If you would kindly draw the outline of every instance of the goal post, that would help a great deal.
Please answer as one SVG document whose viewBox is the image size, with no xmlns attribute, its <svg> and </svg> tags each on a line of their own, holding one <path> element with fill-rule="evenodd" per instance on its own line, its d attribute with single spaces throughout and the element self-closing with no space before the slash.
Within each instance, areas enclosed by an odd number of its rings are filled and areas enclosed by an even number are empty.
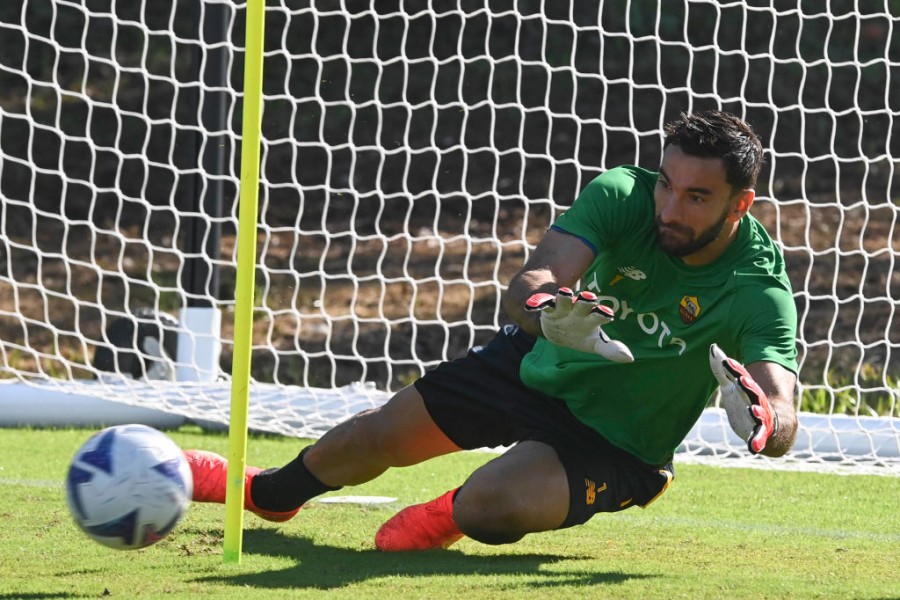
<svg viewBox="0 0 900 600">
<path fill-rule="evenodd" d="M 102 421 L 123 407 L 144 411 L 139 418 L 222 426 L 232 420 L 231 391 L 240 325 L 236 289 L 240 248 L 254 243 L 247 425 L 249 429 L 312 438 L 362 409 L 375 406 L 428 369 L 487 340 L 504 321 L 499 296 L 542 234 L 594 176 L 621 163 L 658 167 L 663 123 L 681 112 L 720 107 L 746 117 L 764 140 L 766 159 L 753 211 L 784 250 L 800 316 L 799 433 L 796 448 L 784 459 L 750 458 L 713 401 L 678 452 L 680 461 L 900 475 L 900 197 L 894 117 L 900 109 L 900 41 L 897 3 L 668 0 L 559 3 L 516 0 L 349 3 L 307 0 L 266 2 L 255 240 L 238 244 L 242 154 L 249 144 L 242 79 L 247 53 L 247 3 L 216 0 L 97 1 L 25 0 L 0 5 L 0 424 Z M 199 287 L 186 286 L 198 264 L 209 270 Z M 198 232 L 201 250 L 183 244 L 188 230 Z M 215 14 L 225 39 L 209 32 Z"/>
</svg>

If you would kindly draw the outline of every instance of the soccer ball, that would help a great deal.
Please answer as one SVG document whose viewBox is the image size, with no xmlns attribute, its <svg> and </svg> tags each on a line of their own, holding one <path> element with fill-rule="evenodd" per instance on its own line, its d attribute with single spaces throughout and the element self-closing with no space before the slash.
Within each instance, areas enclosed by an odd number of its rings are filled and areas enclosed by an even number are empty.
<svg viewBox="0 0 900 600">
<path fill-rule="evenodd" d="M 101 544 L 116 549 L 139 549 L 158 542 L 174 529 L 186 512 L 192 496 L 193 483 L 190 468 L 182 451 L 168 436 L 149 426 L 133 424 L 110 427 L 93 435 L 75 454 L 66 477 L 66 492 L 69 509 L 77 525 L 90 537 Z"/>
</svg>

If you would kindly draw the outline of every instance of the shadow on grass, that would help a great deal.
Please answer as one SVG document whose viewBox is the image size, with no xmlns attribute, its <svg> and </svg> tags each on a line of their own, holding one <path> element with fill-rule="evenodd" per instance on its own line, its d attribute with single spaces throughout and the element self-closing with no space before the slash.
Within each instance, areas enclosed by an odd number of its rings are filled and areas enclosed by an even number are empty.
<svg viewBox="0 0 900 600">
<path fill-rule="evenodd" d="M 383 553 L 373 549 L 353 549 L 315 544 L 308 539 L 285 536 L 277 530 L 246 530 L 243 542 L 243 553 L 293 558 L 297 561 L 294 566 L 278 571 L 221 575 L 198 578 L 202 581 L 269 589 L 306 588 L 326 590 L 386 577 L 472 576 L 491 577 L 509 575 L 529 578 L 516 585 L 525 588 L 547 588 L 559 586 L 571 586 L 619 584 L 628 580 L 654 577 L 648 574 L 567 570 L 545 570 L 540 567 L 566 561 L 578 560 L 579 556 L 546 554 L 468 555 L 451 549 L 419 552 Z"/>
</svg>

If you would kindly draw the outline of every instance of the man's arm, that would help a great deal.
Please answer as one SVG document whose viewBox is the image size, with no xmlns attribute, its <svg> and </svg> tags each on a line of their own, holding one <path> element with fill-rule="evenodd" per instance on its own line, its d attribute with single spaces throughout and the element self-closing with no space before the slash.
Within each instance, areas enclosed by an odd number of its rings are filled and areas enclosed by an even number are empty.
<svg viewBox="0 0 900 600">
<path fill-rule="evenodd" d="M 526 300 L 536 293 L 546 293 L 555 296 L 560 287 L 574 287 L 593 261 L 595 257 L 592 249 L 578 237 L 555 230 L 549 229 L 523 267 L 512 279 L 503 297 L 503 307 L 507 315 L 512 319 L 524 330 L 536 336 L 542 335 L 540 320 L 540 312 L 530 312 L 525 310 Z"/>
<path fill-rule="evenodd" d="M 767 456 L 776 457 L 786 454 L 794 444 L 796 437 L 798 424 L 794 401 L 794 392 L 797 379 L 794 373 L 775 363 L 769 362 L 756 362 L 746 366 L 747 371 L 767 396 L 770 404 L 777 416 L 778 422 L 778 428 L 775 434 L 769 439 L 764 448 L 760 453 Z"/>
</svg>

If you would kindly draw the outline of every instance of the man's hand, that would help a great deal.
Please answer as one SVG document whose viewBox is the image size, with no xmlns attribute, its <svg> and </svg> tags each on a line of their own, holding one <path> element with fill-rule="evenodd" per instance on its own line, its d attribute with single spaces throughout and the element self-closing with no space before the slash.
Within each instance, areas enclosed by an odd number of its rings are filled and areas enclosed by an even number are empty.
<svg viewBox="0 0 900 600">
<path fill-rule="evenodd" d="M 726 356 L 716 344 L 711 344 L 710 349 L 710 367 L 719 384 L 722 402 L 730 424 L 735 433 L 747 442 L 748 448 L 752 454 L 758 454 L 764 449 L 770 437 L 774 436 L 778 428 L 777 416 L 770 404 L 767 396 L 742 365 L 733 359 Z"/>
<path fill-rule="evenodd" d="M 540 324 L 543 335 L 555 344 L 584 352 L 597 354 L 615 362 L 624 363 L 633 362 L 634 358 L 627 346 L 606 336 L 600 327 L 614 320 L 612 310 L 605 306 L 598 304 L 596 295 L 587 291 L 582 291 L 576 296 L 571 289 L 562 286 L 555 296 L 545 293 L 534 294 L 526 300 L 525 307 L 527 311 L 540 311 Z"/>
</svg>

